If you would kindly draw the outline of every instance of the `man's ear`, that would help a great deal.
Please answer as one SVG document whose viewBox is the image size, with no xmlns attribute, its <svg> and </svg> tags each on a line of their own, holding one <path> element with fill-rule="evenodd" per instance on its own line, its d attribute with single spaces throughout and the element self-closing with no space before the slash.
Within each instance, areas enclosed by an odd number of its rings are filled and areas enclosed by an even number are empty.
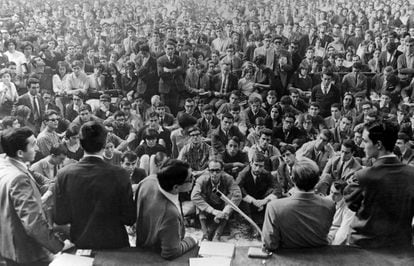
<svg viewBox="0 0 414 266">
<path fill-rule="evenodd" d="M 382 149 L 383 146 L 382 141 L 376 141 L 378 142 L 374 145 L 376 145 L 378 150 Z"/>
</svg>

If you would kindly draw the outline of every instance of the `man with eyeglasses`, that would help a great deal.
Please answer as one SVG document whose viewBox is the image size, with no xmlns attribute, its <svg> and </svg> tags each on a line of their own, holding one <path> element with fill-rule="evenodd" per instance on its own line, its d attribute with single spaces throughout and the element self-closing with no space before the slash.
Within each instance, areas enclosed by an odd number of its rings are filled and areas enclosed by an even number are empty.
<svg viewBox="0 0 414 266">
<path fill-rule="evenodd" d="M 196 125 L 188 130 L 189 138 L 190 136 L 189 143 L 185 144 L 179 153 L 178 159 L 186 162 L 190 164 L 191 169 L 200 173 L 206 169 L 208 165 L 210 146 L 204 142 L 203 143 L 201 132 L 200 130 Z"/>
<path fill-rule="evenodd" d="M 273 128 L 272 132 L 272 136 L 273 144 L 277 147 L 281 147 L 288 144 L 292 144 L 295 139 L 299 139 L 303 137 L 301 132 L 299 128 L 295 126 L 295 122 L 296 120 L 294 114 L 290 113 L 285 113 L 283 116 L 282 125 Z"/>
<path fill-rule="evenodd" d="M 323 169 L 331 157 L 334 156 L 334 150 L 330 142 L 332 138 L 332 132 L 327 129 L 320 130 L 320 132 L 316 140 L 310 141 L 304 144 L 301 148 L 296 151 L 296 157 L 298 158 L 302 157 L 306 157 L 316 162 L 320 169 Z"/>
<path fill-rule="evenodd" d="M 56 131 L 58 127 L 59 119 L 59 113 L 54 110 L 49 110 L 45 112 L 43 120 L 45 127 L 43 131 L 39 133 L 37 139 L 37 143 L 41 157 L 42 159 L 50 154 L 50 150 L 53 146 L 57 146 L 61 143 L 61 139 L 59 135 L 58 135 Z"/>
<path fill-rule="evenodd" d="M 203 234 L 203 239 L 216 241 L 220 241 L 224 229 L 230 216 L 233 211 L 233 209 L 222 200 L 217 194 L 215 190 L 219 190 L 225 195 L 236 205 L 240 204 L 242 198 L 240 188 L 234 180 L 234 178 L 223 171 L 223 161 L 216 159 L 211 159 L 208 165 L 208 171 L 197 179 L 191 195 L 191 199 L 196 206 Z"/>
<path fill-rule="evenodd" d="M 173 159 L 166 162 L 161 170 L 155 175 L 151 175 L 138 184 L 136 196 L 137 211 L 136 226 L 136 246 L 150 250 L 160 252 L 161 257 L 168 259 L 173 259 L 182 255 L 192 249 L 197 245 L 198 240 L 190 236 L 185 237 L 184 218 L 182 204 L 179 199 L 179 193 L 189 192 L 193 186 L 193 181 L 191 169 L 188 163 L 178 160 Z"/>
</svg>

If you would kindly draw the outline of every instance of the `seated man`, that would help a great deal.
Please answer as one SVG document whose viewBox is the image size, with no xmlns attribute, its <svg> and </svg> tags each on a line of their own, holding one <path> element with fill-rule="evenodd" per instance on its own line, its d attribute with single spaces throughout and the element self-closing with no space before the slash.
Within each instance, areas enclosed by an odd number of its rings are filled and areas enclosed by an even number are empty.
<svg viewBox="0 0 414 266">
<path fill-rule="evenodd" d="M 229 113 L 226 113 L 222 115 L 221 119 L 220 126 L 212 132 L 212 136 L 211 145 L 213 149 L 214 149 L 216 153 L 221 154 L 223 153 L 230 137 L 236 136 L 239 138 L 242 143 L 241 147 L 244 147 L 244 141 L 245 137 L 244 136 L 240 131 L 237 126 L 233 125 L 234 121 L 234 119 L 233 115 Z"/>
<path fill-rule="evenodd" d="M 280 154 L 281 156 L 279 149 L 269 143 L 271 142 L 272 130 L 268 129 L 269 128 L 265 128 L 260 131 L 260 134 L 259 143 L 254 145 L 250 148 L 248 153 L 249 161 L 251 162 L 254 154 L 256 153 L 260 153 L 264 155 L 266 159 L 265 164 L 265 169 L 273 174 L 277 171 L 280 161 L 279 163 Z"/>
<path fill-rule="evenodd" d="M 216 241 L 220 241 L 224 228 L 233 210 L 230 206 L 225 204 L 221 198 L 215 193 L 216 188 L 232 200 L 235 205 L 239 205 L 241 201 L 241 192 L 239 187 L 234 180 L 233 177 L 223 172 L 223 162 L 213 158 L 209 163 L 208 168 L 209 171 L 198 178 L 191 194 L 191 198 L 197 209 L 201 226 L 203 233 L 203 239 L 206 239 Z"/>
<path fill-rule="evenodd" d="M 188 130 L 188 132 L 190 139 L 188 143 L 184 145 L 179 154 L 178 159 L 186 162 L 190 164 L 191 169 L 198 172 L 201 172 L 207 168 L 209 157 L 210 146 L 202 141 L 200 129 L 196 125 Z"/>
<path fill-rule="evenodd" d="M 263 228 L 263 235 L 264 247 L 270 251 L 274 251 L 280 248 L 297 248 L 322 246 L 328 244 L 327 238 L 335 212 L 335 203 L 330 199 L 322 197 L 314 193 L 314 187 L 317 183 L 319 179 L 319 169 L 316 163 L 306 158 L 300 158 L 293 167 L 292 172 L 293 180 L 296 190 L 292 196 L 270 202 L 267 206 Z"/>
<path fill-rule="evenodd" d="M 248 163 L 248 157 L 247 153 L 241 150 L 240 147 L 240 141 L 238 137 L 234 136 L 229 139 L 229 140 L 226 146 L 226 149 L 223 155 L 224 169 L 225 172 L 231 175 L 235 178 L 236 178 L 238 174 Z"/>
<path fill-rule="evenodd" d="M 192 237 L 184 237 L 185 231 L 181 206 L 178 197 L 179 192 L 187 192 L 191 190 L 193 182 L 191 174 L 191 169 L 187 163 L 177 160 L 168 160 L 157 175 L 151 175 L 138 184 L 136 196 L 137 208 L 136 230 L 137 230 L 136 246 L 150 249 L 160 251 L 163 258 L 168 259 L 173 259 L 180 256 L 193 248 L 197 245 L 197 240 Z"/>
<path fill-rule="evenodd" d="M 327 163 L 330 158 L 334 155 L 334 151 L 332 145 L 329 143 L 332 138 L 332 132 L 324 128 L 319 134 L 316 140 L 307 142 L 301 148 L 297 150 L 296 154 L 297 158 L 302 157 L 306 157 L 316 162 L 321 169 L 323 169 Z"/>
<path fill-rule="evenodd" d="M 294 190 L 294 186 L 292 178 L 292 169 L 294 165 L 296 162 L 296 157 L 295 152 L 296 150 L 294 146 L 289 144 L 284 146 L 281 149 L 282 159 L 277 172 L 277 177 L 278 181 L 282 188 L 282 196 L 287 197 L 291 195 L 293 190 Z"/>
<path fill-rule="evenodd" d="M 121 167 L 126 170 L 130 177 L 130 178 L 132 185 L 133 193 L 135 194 L 136 189 L 139 182 L 143 180 L 147 175 L 144 169 L 138 167 L 137 162 L 138 162 L 138 158 L 136 154 L 132 151 L 127 151 L 122 154 L 121 159 Z"/>
<path fill-rule="evenodd" d="M 317 193 L 321 193 L 327 195 L 328 191 L 330 187 L 333 182 L 338 180 L 349 181 L 353 177 L 354 173 L 362 168 L 358 160 L 353 157 L 356 147 L 355 143 L 351 140 L 346 140 L 342 142 L 340 154 L 335 156 L 330 159 L 323 170 L 320 182 L 316 185 L 316 189 Z"/>
<path fill-rule="evenodd" d="M 344 180 L 340 180 L 334 182 L 331 187 L 330 192 L 330 196 L 332 200 L 336 203 L 336 211 L 333 220 L 332 225 L 329 232 L 328 237 L 329 244 L 334 245 L 342 245 L 346 244 L 347 237 L 350 231 L 350 225 L 355 215 L 355 212 L 351 211 L 347 206 L 344 199 L 343 194 L 344 189 L 347 184 Z"/>
<path fill-rule="evenodd" d="M 270 173 L 264 169 L 265 161 L 266 159 L 264 155 L 260 153 L 255 153 L 251 159 L 249 166 L 239 173 L 236 183 L 238 184 L 241 190 L 243 199 L 241 207 L 246 213 L 249 216 L 261 227 L 263 223 L 264 216 L 267 204 L 273 199 L 280 198 L 281 196 L 281 189 L 280 185 Z"/>
</svg>

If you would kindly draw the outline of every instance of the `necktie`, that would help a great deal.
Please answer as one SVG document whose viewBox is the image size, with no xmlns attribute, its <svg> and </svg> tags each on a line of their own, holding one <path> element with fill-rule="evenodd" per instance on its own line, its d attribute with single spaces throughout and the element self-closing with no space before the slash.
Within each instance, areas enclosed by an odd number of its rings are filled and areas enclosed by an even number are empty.
<svg viewBox="0 0 414 266">
<path fill-rule="evenodd" d="M 338 172 L 338 179 L 341 179 L 342 174 L 344 166 L 344 162 L 341 162 L 341 164 L 340 168 Z"/>
<path fill-rule="evenodd" d="M 57 174 L 58 169 L 58 165 L 55 164 L 53 168 L 53 177 L 55 178 Z"/>
<path fill-rule="evenodd" d="M 33 97 L 33 101 L 34 115 L 36 121 L 39 117 L 40 119 L 40 116 L 38 104 L 37 96 L 35 96 Z"/>
</svg>

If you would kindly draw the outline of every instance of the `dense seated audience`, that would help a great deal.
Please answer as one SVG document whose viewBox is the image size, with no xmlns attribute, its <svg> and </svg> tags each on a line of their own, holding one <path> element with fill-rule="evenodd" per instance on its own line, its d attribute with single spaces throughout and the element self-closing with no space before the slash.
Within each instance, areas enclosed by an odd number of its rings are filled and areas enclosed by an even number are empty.
<svg viewBox="0 0 414 266">
<path fill-rule="evenodd" d="M 11 213 L 0 213 L 0 256 L 7 265 L 45 265 L 49 254 L 43 247 L 55 253 L 62 249 L 63 239 L 67 237 L 80 248 L 113 248 L 129 246 L 125 233 L 136 238 L 136 245 L 159 250 L 164 258 L 172 259 L 192 248 L 197 240 L 184 237 L 184 225 L 201 226 L 204 240 L 222 241 L 229 225 L 243 219 L 216 194 L 218 189 L 263 227 L 263 242 L 267 249 L 333 245 L 354 245 L 362 247 L 412 246 L 414 203 L 414 37 L 414 6 L 405 0 L 333 1 L 283 1 L 219 0 L 85 1 L 54 2 L 18 0 L 2 2 L 0 6 L 0 168 L 0 207 L 21 218 L 9 220 Z M 54 225 L 71 223 L 70 236 L 60 232 L 59 239 L 50 228 Z M 19 227 L 19 241 L 10 241 L 10 228 Z M 101 170 L 88 176 L 88 165 L 98 165 Z M 158 235 L 153 232 L 154 221 L 163 224 Z M 95 184 L 93 178 L 103 175 L 107 183 Z M 80 175 L 90 179 L 86 183 L 71 181 Z M 101 186 L 114 194 L 102 195 L 96 191 Z M 13 193 L 12 204 L 1 194 Z M 119 210 L 111 197 L 121 197 Z M 25 211 L 36 214 L 32 224 Z M 142 213 L 156 212 L 151 221 Z M 254 238 L 259 234 L 255 232 L 245 237 Z M 130 207 L 134 196 L 136 208 Z M 174 176 L 175 168 L 182 176 Z M 107 209 L 98 205 L 111 204 Z"/>
</svg>

